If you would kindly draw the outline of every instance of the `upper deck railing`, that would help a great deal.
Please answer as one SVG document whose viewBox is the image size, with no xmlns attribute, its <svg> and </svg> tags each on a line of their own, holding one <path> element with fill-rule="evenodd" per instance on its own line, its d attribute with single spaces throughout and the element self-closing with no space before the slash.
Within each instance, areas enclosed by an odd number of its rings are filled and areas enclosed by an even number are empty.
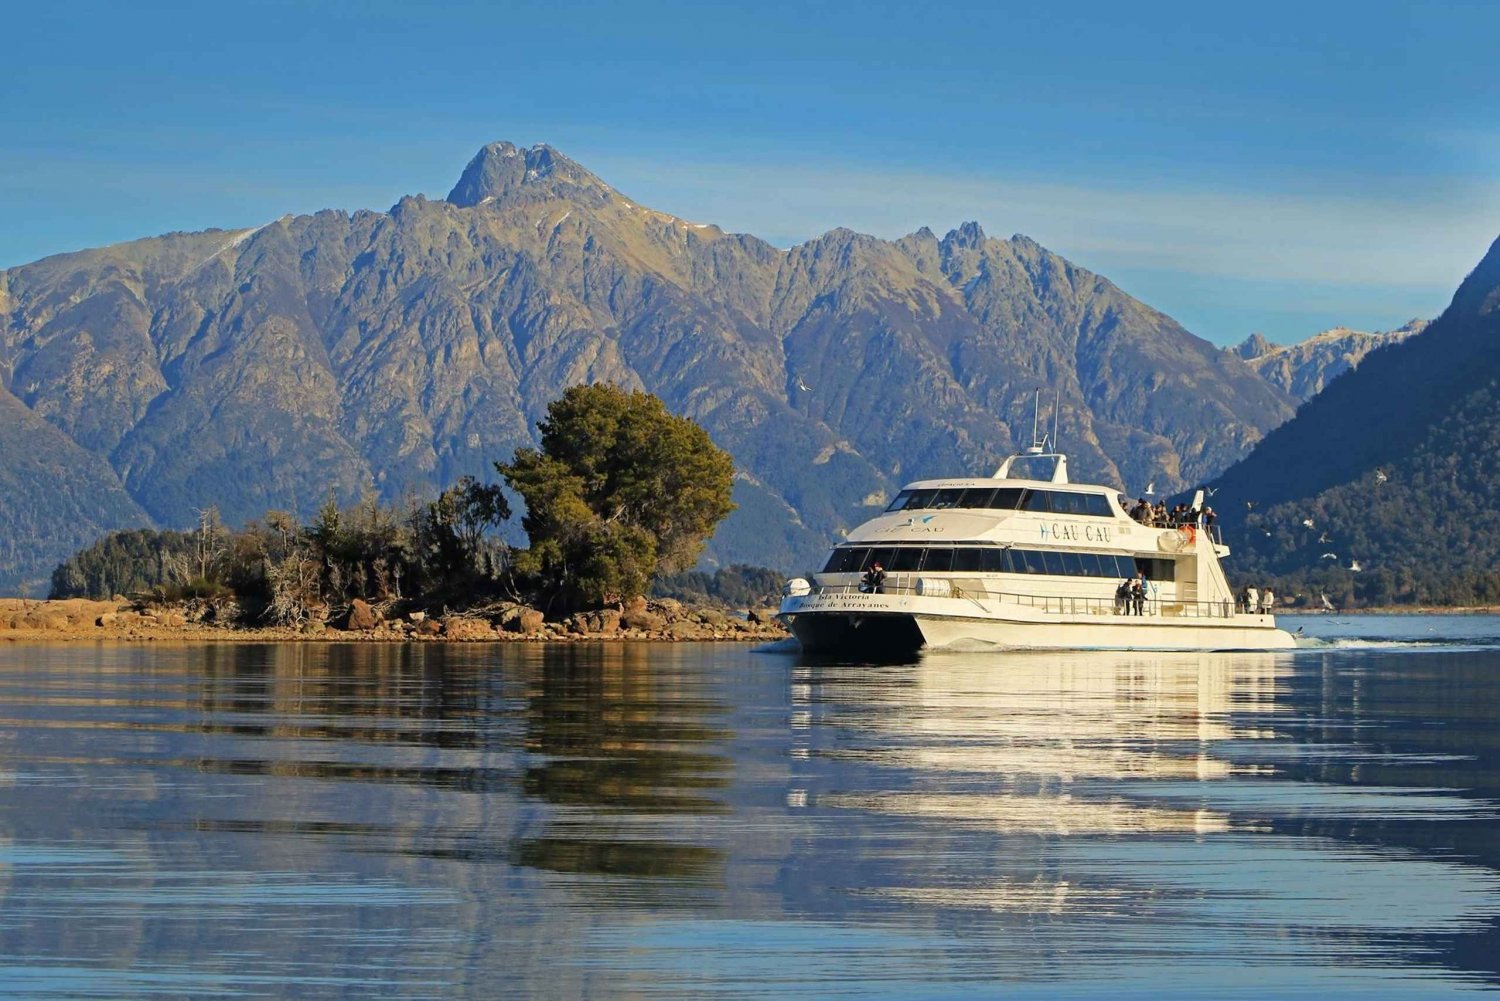
<svg viewBox="0 0 1500 1001">
<path fill-rule="evenodd" d="M 1135 605 L 1126 599 L 1082 596 L 1043 595 L 991 590 L 978 581 L 959 581 L 943 578 L 924 578 L 919 588 L 916 576 L 891 574 L 875 593 L 947 598 L 976 603 L 981 609 L 985 603 L 1026 607 L 1048 614 L 1073 615 L 1134 615 Z M 1237 613 L 1236 603 L 1229 601 L 1201 602 L 1153 597 L 1142 601 L 1141 615 L 1174 618 L 1229 619 Z M 868 593 L 861 584 L 812 584 L 808 593 L 818 595 Z M 948 584 L 948 593 L 934 593 L 933 586 L 940 579 Z"/>
</svg>

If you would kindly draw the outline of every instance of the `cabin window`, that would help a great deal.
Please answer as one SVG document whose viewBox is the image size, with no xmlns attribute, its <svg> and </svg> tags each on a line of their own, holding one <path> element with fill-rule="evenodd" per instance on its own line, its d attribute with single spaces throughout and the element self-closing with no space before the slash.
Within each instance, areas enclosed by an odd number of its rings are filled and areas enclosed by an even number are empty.
<svg viewBox="0 0 1500 1001">
<path fill-rule="evenodd" d="M 936 495 L 929 506 L 938 509 L 945 509 L 958 507 L 961 498 L 964 492 L 963 488 L 945 488 L 936 491 Z"/>
<path fill-rule="evenodd" d="M 1029 512 L 1042 513 L 1051 513 L 1050 498 L 1048 492 L 1039 490 L 1025 490 L 1021 502 L 1021 509 Z"/>
<path fill-rule="evenodd" d="M 983 572 L 985 559 L 987 551 L 975 548 L 956 549 L 953 553 L 952 572 Z"/>
<path fill-rule="evenodd" d="M 1175 560 L 1149 557 L 1136 557 L 1134 561 L 1137 571 L 1143 573 L 1148 581 L 1167 582 L 1175 580 Z"/>
<path fill-rule="evenodd" d="M 1070 576 L 1091 576 L 1085 569 L 1079 553 L 1066 551 L 1054 554 L 1061 563 L 1060 573 Z"/>
<path fill-rule="evenodd" d="M 833 550 L 823 570 L 826 573 L 847 573 L 860 572 L 868 556 L 868 547 L 841 547 Z"/>
<path fill-rule="evenodd" d="M 988 505 L 991 509 L 1014 510 L 1019 506 L 1024 490 L 1020 488 L 1002 488 L 995 489 L 994 495 L 990 499 Z"/>
<path fill-rule="evenodd" d="M 935 548 L 927 550 L 926 555 L 921 565 L 921 569 L 925 572 L 952 572 L 954 562 L 954 550 L 946 548 Z"/>
<path fill-rule="evenodd" d="M 868 570 L 875 562 L 879 562 L 885 569 L 890 570 L 894 549 L 891 547 L 876 547 L 869 550 L 869 556 L 860 568 L 861 571 Z"/>
<path fill-rule="evenodd" d="M 916 572 L 919 568 L 923 549 L 916 547 L 902 547 L 895 550 L 892 560 L 887 569 L 894 572 Z"/>
<path fill-rule="evenodd" d="M 1011 569 L 1012 564 L 1009 555 L 1010 550 L 995 548 L 980 550 L 982 571 L 988 573 L 1016 572 Z"/>
<path fill-rule="evenodd" d="M 990 499 L 995 491 L 995 487 L 983 487 L 979 488 L 965 488 L 957 506 L 968 509 L 983 509 L 989 507 Z"/>
<path fill-rule="evenodd" d="M 914 510 L 930 507 L 933 496 L 937 491 L 929 489 L 902 490 L 886 511 Z"/>
</svg>

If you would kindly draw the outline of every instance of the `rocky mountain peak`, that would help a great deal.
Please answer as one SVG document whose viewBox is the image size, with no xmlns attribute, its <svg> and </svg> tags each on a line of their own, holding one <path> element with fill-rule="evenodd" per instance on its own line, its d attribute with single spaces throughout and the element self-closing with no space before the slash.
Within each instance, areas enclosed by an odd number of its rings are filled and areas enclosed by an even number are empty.
<svg viewBox="0 0 1500 1001">
<path fill-rule="evenodd" d="M 472 207 L 494 201 L 513 201 L 531 196 L 546 198 L 564 198 L 596 203 L 614 196 L 613 190 L 592 173 L 548 145 L 540 144 L 524 149 L 505 141 L 488 143 L 469 162 L 447 199 L 449 203 L 462 207 Z"/>
<path fill-rule="evenodd" d="M 1277 348 L 1259 332 L 1255 332 L 1231 349 L 1232 353 L 1245 360 L 1251 360 L 1269 354 Z"/>
<path fill-rule="evenodd" d="M 977 249 L 983 245 L 986 235 L 979 224 L 974 221 L 967 221 L 948 233 L 943 239 L 944 249 L 950 251 L 954 249 Z"/>
</svg>

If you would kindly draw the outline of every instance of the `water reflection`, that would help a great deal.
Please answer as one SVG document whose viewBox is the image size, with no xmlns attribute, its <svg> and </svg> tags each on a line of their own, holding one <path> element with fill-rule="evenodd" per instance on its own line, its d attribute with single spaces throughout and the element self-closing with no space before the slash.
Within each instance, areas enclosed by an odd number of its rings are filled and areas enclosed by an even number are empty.
<svg viewBox="0 0 1500 1001">
<path fill-rule="evenodd" d="M 246 993 L 306 996 L 488 996 L 498 991 L 542 997 L 834 994 L 932 996 L 979 987 L 1000 994 L 1193 997 L 1245 991 L 1400 996 L 1500 985 L 1500 651 L 1333 651 L 1321 655 L 1157 654 L 939 655 L 911 665 L 816 665 L 719 646 L 294 646 L 0 648 L 0 987 L 38 996 Z"/>
</svg>

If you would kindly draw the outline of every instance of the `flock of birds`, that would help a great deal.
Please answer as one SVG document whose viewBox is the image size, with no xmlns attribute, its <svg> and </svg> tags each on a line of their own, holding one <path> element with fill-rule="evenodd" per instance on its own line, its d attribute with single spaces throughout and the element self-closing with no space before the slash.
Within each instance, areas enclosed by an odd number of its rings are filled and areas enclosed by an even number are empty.
<svg viewBox="0 0 1500 1001">
<path fill-rule="evenodd" d="M 1364 569 L 1360 560 L 1351 558 L 1345 568 L 1348 572 L 1359 573 Z M 1374 471 L 1375 483 L 1384 484 L 1388 482 L 1389 476 L 1381 468 Z M 1316 540 L 1316 544 L 1327 545 L 1334 541 L 1324 529 Z M 1319 558 L 1323 560 L 1331 560 L 1338 564 L 1340 557 L 1336 552 L 1323 552 Z M 1316 523 L 1310 516 L 1301 520 L 1302 527 L 1308 530 L 1316 529 Z M 1154 492 L 1154 479 L 1145 487 L 1144 495 L 1151 496 Z M 1255 509 L 1255 500 L 1244 500 L 1247 512 Z M 1214 488 L 1204 487 L 1205 496 L 1211 497 L 1218 491 Z M 1262 529 L 1263 535 L 1269 538 L 1273 534 L 1270 530 Z M 1325 606 L 1332 608 L 1324 594 L 1321 599 Z"/>
</svg>

